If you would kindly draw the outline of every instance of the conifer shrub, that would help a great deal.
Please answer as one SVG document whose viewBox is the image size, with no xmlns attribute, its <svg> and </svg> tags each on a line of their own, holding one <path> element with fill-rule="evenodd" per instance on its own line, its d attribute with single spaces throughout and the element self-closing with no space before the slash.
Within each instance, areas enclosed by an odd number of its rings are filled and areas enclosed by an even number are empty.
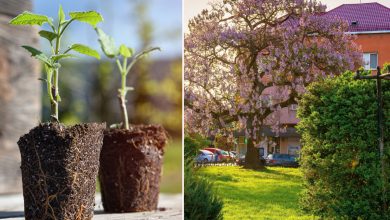
<svg viewBox="0 0 390 220">
<path fill-rule="evenodd" d="M 212 184 L 208 180 L 200 176 L 196 171 L 190 158 L 185 161 L 184 186 L 184 200 L 185 204 L 184 217 L 185 220 L 222 220 L 223 218 L 222 212 L 223 204 L 222 200 L 217 196 L 213 193 Z"/>
</svg>

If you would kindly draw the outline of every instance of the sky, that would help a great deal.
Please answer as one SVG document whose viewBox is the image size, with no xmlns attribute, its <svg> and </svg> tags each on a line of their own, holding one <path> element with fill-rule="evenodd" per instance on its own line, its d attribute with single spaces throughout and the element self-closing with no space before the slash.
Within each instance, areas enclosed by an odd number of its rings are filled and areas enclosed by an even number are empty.
<svg viewBox="0 0 390 220">
<path fill-rule="evenodd" d="M 140 50 L 140 41 L 137 34 L 137 19 L 134 15 L 134 4 L 135 0 L 66 0 L 33 0 L 33 12 L 48 15 L 52 17 L 57 17 L 58 5 L 62 5 L 66 14 L 71 11 L 82 11 L 95 10 L 102 14 L 105 22 L 98 25 L 101 28 L 108 34 L 115 38 L 117 45 L 124 43 L 128 46 Z M 158 46 L 162 48 L 162 52 L 157 52 L 150 57 L 155 58 L 172 58 L 181 57 L 182 45 L 182 0 L 138 0 L 149 2 L 149 11 L 148 16 L 154 24 L 154 41 L 152 46 Z M 65 41 L 72 43 L 81 43 L 92 47 L 100 51 L 96 35 L 93 29 L 86 24 L 80 23 L 73 23 L 69 29 L 68 34 L 64 36 Z M 43 47 L 48 46 L 44 40 L 41 44 Z"/>
<path fill-rule="evenodd" d="M 184 26 L 184 32 L 188 31 L 187 25 L 189 20 L 198 14 L 204 9 L 208 7 L 209 2 L 222 1 L 220 0 L 183 0 L 184 2 L 184 14 L 183 18 Z M 322 0 L 321 2 L 326 5 L 327 5 L 327 10 L 330 10 L 342 4 L 366 3 L 373 2 L 377 2 L 388 7 L 390 7 L 390 0 L 375 0 L 377 1 L 369 0 Z"/>
</svg>

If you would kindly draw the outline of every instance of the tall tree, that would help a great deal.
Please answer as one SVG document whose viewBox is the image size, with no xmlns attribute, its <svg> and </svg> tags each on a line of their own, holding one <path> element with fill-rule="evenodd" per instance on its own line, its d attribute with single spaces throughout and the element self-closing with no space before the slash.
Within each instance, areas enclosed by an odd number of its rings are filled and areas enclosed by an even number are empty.
<svg viewBox="0 0 390 220">
<path fill-rule="evenodd" d="M 353 37 L 345 33 L 348 27 L 346 23 L 339 19 L 327 19 L 320 16 L 325 10 L 325 6 L 315 1 L 291 0 L 225 0 L 220 3 L 213 3 L 210 10 L 204 10 L 189 22 L 189 33 L 185 37 L 185 128 L 191 132 L 196 132 L 208 135 L 219 133 L 232 136 L 232 131 L 239 129 L 245 130 L 247 138 L 246 168 L 258 168 L 260 163 L 258 150 L 254 146 L 259 141 L 259 133 L 271 115 L 283 108 L 297 103 L 297 97 L 305 91 L 305 86 L 322 77 L 335 75 L 343 72 L 348 69 L 353 69 L 360 65 L 361 55 L 358 48 L 352 41 Z M 271 129 L 277 133 L 285 131 L 277 121 L 272 121 Z M 264 91 L 273 87 L 277 91 L 271 95 L 264 95 Z"/>
</svg>

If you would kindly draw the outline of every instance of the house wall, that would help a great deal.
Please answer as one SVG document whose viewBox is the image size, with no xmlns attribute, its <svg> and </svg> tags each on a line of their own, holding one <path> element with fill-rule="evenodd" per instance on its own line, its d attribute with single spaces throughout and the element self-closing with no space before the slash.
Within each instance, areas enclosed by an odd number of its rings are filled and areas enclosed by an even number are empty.
<svg viewBox="0 0 390 220">
<path fill-rule="evenodd" d="M 362 51 L 367 53 L 369 52 L 373 52 L 378 54 L 378 62 L 379 66 L 383 67 L 383 63 L 390 62 L 390 33 L 382 33 L 380 34 L 357 34 L 357 39 L 354 41 L 358 44 L 361 45 Z"/>
<path fill-rule="evenodd" d="M 300 138 L 296 137 L 281 137 L 280 140 L 280 153 L 284 154 L 288 154 L 289 153 L 288 149 L 290 148 L 288 147 L 299 147 L 299 150 L 301 145 L 300 140 Z"/>
<path fill-rule="evenodd" d="M 289 147 L 298 147 L 298 150 L 302 149 L 301 148 L 300 138 L 298 137 L 277 137 L 279 138 L 274 138 L 275 143 L 276 141 L 276 146 L 270 146 L 272 145 L 264 146 L 258 146 L 263 148 L 266 157 L 269 154 L 277 152 L 278 153 L 285 154 L 289 154 L 292 152 L 289 152 Z M 235 149 L 239 155 L 245 155 L 247 150 L 247 146 L 243 141 L 239 141 Z M 242 136 L 238 138 L 241 139 L 245 139 Z"/>
</svg>

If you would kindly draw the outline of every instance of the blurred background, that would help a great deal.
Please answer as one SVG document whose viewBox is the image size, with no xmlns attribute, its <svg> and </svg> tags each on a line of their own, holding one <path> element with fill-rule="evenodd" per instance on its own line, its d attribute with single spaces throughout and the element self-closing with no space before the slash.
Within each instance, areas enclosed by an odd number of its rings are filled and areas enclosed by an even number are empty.
<svg viewBox="0 0 390 220">
<path fill-rule="evenodd" d="M 114 38 L 118 46 L 122 43 L 138 51 L 150 46 L 161 46 L 162 52 L 154 52 L 147 58 L 137 63 L 128 75 L 128 85 L 136 89 L 128 94 L 128 107 L 130 122 L 134 124 L 162 124 L 169 133 L 170 139 L 165 154 L 161 191 L 165 193 L 181 193 L 182 169 L 182 146 L 181 142 L 182 108 L 181 88 L 182 84 L 182 41 L 181 0 L 162 1 L 158 0 L 90 0 L 80 1 L 58 0 L 34 0 L 30 1 L 0 0 L 0 193 L 21 191 L 19 176 L 19 151 L 16 143 L 18 138 L 40 122 L 49 120 L 50 108 L 45 85 L 37 80 L 43 74 L 39 63 L 32 60 L 20 46 L 26 44 L 32 44 L 47 52 L 50 48 L 47 42 L 37 38 L 37 28 L 11 27 L 6 23 L 18 13 L 27 10 L 57 18 L 58 5 L 62 5 L 65 12 L 95 10 L 102 14 L 105 22 L 97 25 Z M 117 96 L 120 80 L 120 74 L 113 62 L 101 54 L 102 58 L 100 61 L 80 55 L 78 59 L 68 59 L 63 63 L 60 72 L 59 87 L 62 100 L 59 107 L 60 121 L 68 125 L 84 122 L 107 122 L 108 125 L 120 122 L 120 111 Z M 63 37 L 62 48 L 75 43 L 81 43 L 100 51 L 95 31 L 87 25 L 82 23 L 73 23 Z M 10 51 L 16 56 L 10 58 Z"/>
</svg>

